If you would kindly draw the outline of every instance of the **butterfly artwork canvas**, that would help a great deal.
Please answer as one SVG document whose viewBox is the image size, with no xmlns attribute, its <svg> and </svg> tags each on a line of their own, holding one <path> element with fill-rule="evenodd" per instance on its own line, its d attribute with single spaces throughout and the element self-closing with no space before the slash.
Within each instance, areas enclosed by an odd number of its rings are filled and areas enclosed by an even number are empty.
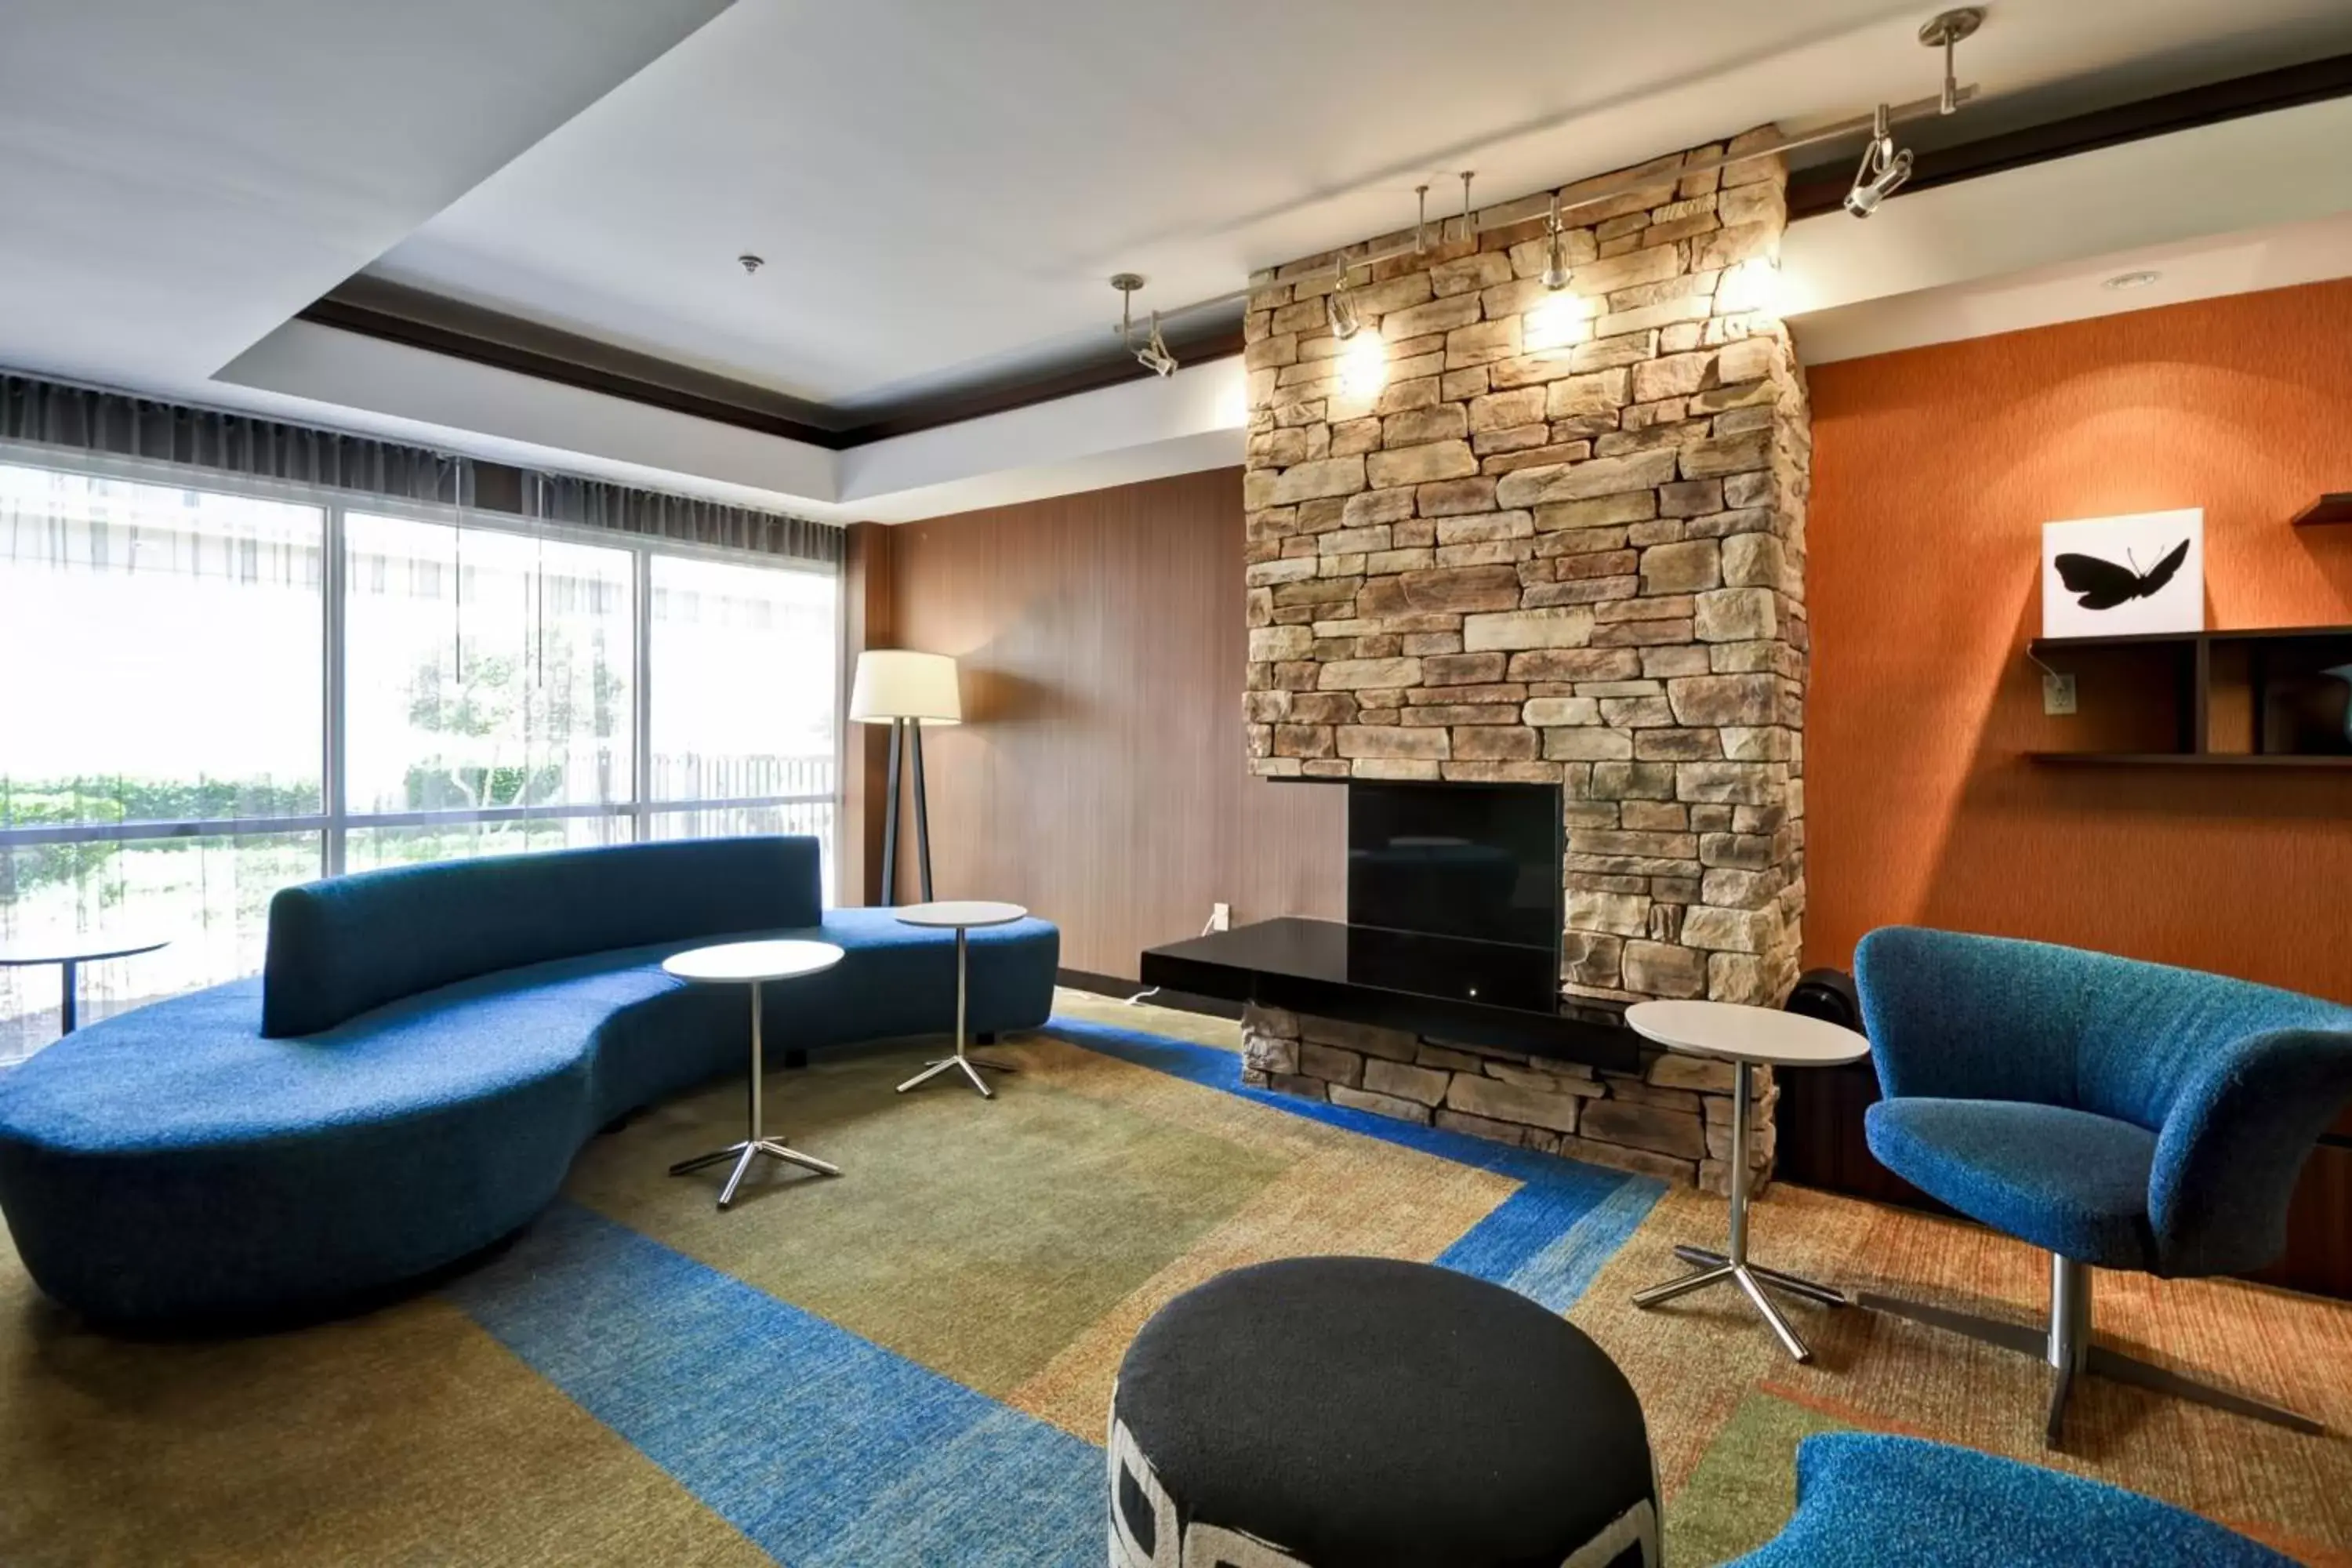
<svg viewBox="0 0 2352 1568">
<path fill-rule="evenodd" d="M 2048 523 L 2042 528 L 2042 636 L 2055 637 L 2195 632 L 2204 629 L 2203 515 L 2200 508 Z"/>
</svg>

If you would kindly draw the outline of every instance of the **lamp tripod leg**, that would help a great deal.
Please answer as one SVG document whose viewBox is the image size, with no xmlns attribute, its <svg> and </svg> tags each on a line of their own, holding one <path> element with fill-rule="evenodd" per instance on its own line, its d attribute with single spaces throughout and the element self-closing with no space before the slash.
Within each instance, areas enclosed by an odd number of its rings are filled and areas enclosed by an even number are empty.
<svg viewBox="0 0 2352 1568">
<path fill-rule="evenodd" d="M 897 905 L 898 819 L 899 814 L 903 719 L 890 721 L 886 793 L 886 805 L 880 883 L 883 906 Z"/>
</svg>

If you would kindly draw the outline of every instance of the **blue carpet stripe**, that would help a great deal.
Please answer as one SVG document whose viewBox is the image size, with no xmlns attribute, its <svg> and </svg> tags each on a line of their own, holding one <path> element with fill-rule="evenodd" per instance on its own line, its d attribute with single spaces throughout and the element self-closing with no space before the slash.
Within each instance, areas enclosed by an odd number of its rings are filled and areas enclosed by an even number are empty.
<svg viewBox="0 0 2352 1568">
<path fill-rule="evenodd" d="M 1055 1016 L 1047 1031 L 1072 1044 L 1329 1125 L 1519 1180 L 1524 1184 L 1436 1259 L 1443 1266 L 1511 1287 L 1562 1313 L 1574 1305 L 1601 1263 L 1628 1237 L 1666 1189 L 1656 1180 L 1330 1103 L 1244 1085 L 1236 1052 Z"/>
<path fill-rule="evenodd" d="M 1663 1191 L 1663 1185 L 1646 1178 L 1630 1178 L 1574 1220 L 1549 1243 L 1532 1251 L 1507 1273 L 1489 1277 L 1564 1314 L 1581 1296 L 1601 1266 L 1622 1247 L 1650 1212 Z"/>
<path fill-rule="evenodd" d="M 799 1568 L 847 1568 L 881 1563 L 1096 1563 L 1107 1531 L 1100 1449 L 569 1202 L 561 1200 L 501 1258 L 447 1288 L 446 1294 L 509 1350 L 771 1554 Z"/>
</svg>

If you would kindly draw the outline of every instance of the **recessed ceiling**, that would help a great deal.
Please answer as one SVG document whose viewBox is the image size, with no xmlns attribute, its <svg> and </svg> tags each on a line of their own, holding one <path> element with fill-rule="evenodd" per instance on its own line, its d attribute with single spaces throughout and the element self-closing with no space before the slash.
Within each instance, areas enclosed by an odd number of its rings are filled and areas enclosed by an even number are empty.
<svg viewBox="0 0 2352 1568">
<path fill-rule="evenodd" d="M 1104 278 L 1130 268 L 1151 279 L 1139 302 L 1171 308 L 1234 289 L 1249 270 L 1407 223 L 1420 180 L 1441 213 L 1460 200 L 1454 170 L 1475 166 L 1481 202 L 1502 199 L 1769 121 L 1816 123 L 1934 90 L 1939 62 L 1914 37 L 1933 6 L 1874 0 L 1498 1 L 1446 11 L 1412 0 L 1315 5 L 1219 0 L 1109 6 L 1073 0 L 911 0 L 845 5 L 740 0 L 731 9 L 467 194 L 382 258 L 372 275 L 854 414 L 1068 359 L 1101 345 L 1117 302 Z M 1993 125 L 2352 48 L 2352 9 L 2330 0 L 2005 0 L 1961 52 L 1962 75 L 1984 87 L 1983 123 Z M 767 260 L 748 277 L 734 258 L 748 250 Z"/>
<path fill-rule="evenodd" d="M 5 0 L 0 21 L 0 365 L 182 394 L 624 80 L 719 11 L 726 0 L 407 0 L 394 10 L 356 0 L 238 0 L 235 5 L 100 4 L 93 0 Z"/>
</svg>

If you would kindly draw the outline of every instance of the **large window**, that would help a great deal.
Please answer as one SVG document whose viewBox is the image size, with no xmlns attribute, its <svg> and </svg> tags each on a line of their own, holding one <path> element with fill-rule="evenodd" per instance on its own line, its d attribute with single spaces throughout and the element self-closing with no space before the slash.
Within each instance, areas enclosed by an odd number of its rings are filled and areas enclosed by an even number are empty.
<svg viewBox="0 0 2352 1568">
<path fill-rule="evenodd" d="M 665 544 L 433 509 L 344 506 L 333 496 L 182 488 L 110 473 L 0 460 L 0 940 L 70 931 L 151 931 L 172 943 L 158 953 L 84 969 L 84 1019 L 258 969 L 272 892 L 321 874 L 470 856 L 744 832 L 814 832 L 824 842 L 827 901 L 836 785 L 836 582 L 828 569 L 681 552 Z M 0 1064 L 54 1038 L 59 1000 L 55 969 L 0 969 Z"/>
<path fill-rule="evenodd" d="M 752 569 L 710 560 L 657 556 L 650 561 L 650 684 L 662 697 L 651 713 L 649 760 L 650 836 L 664 838 L 747 833 L 821 832 L 829 847 L 835 750 L 835 672 L 838 645 L 835 584 L 828 577 Z"/>
</svg>

